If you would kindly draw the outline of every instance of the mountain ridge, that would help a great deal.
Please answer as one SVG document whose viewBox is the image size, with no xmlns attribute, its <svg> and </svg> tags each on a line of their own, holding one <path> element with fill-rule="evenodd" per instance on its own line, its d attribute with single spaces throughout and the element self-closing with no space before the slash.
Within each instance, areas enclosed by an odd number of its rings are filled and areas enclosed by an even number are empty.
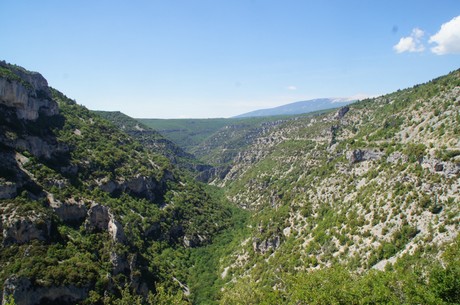
<svg viewBox="0 0 460 305">
<path fill-rule="evenodd" d="M 309 100 L 295 102 L 271 108 L 261 109 L 235 116 L 232 118 L 245 118 L 252 117 L 271 116 L 292 115 L 296 115 L 325 110 L 330 109 L 343 107 L 356 101 L 356 100 L 345 98 L 318 98 Z"/>
</svg>

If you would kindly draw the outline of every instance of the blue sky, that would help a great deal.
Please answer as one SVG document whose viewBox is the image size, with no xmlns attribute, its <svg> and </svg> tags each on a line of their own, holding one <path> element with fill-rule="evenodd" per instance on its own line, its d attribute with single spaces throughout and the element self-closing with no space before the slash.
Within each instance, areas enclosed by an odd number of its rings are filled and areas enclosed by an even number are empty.
<svg viewBox="0 0 460 305">
<path fill-rule="evenodd" d="M 375 96 L 418 84 L 460 68 L 460 17 L 460 0 L 389 0 L 385 1 L 355 0 L 342 1 L 246 0 L 220 1 L 216 0 L 114 1 L 63 1 L 1 0 L 0 5 L 0 59 L 43 74 L 51 86 L 89 108 L 96 110 L 119 110 L 131 116 L 147 118 L 210 117 L 228 117 L 255 110 L 313 98 L 332 97 Z"/>
</svg>

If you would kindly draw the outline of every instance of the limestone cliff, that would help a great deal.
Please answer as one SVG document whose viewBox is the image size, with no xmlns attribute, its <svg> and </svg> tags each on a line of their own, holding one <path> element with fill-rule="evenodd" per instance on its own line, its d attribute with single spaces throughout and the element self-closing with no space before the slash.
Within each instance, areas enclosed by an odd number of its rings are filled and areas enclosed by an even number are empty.
<svg viewBox="0 0 460 305">
<path fill-rule="evenodd" d="M 50 91 L 46 79 L 39 73 L 26 71 L 21 68 L 9 65 L 0 60 L 0 67 L 3 77 L 0 77 L 0 104 L 9 107 L 14 108 L 18 119 L 37 120 L 40 114 L 44 114 L 46 116 L 50 116 L 58 114 L 58 107 L 56 102 L 52 100 Z"/>
</svg>

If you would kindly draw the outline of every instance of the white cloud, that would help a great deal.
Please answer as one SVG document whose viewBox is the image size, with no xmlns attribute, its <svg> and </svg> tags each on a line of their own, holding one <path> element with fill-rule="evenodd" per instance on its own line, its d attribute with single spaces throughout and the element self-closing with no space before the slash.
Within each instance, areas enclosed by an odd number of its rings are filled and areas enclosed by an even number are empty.
<svg viewBox="0 0 460 305">
<path fill-rule="evenodd" d="M 460 16 L 457 16 L 448 22 L 443 24 L 438 32 L 434 35 L 430 37 L 429 42 L 438 44 L 436 46 L 431 48 L 431 51 L 436 54 L 439 55 L 460 53 Z"/>
<path fill-rule="evenodd" d="M 423 37 L 424 35 L 424 31 L 418 28 L 414 28 L 411 35 L 413 37 L 416 39 L 419 39 Z"/>
<path fill-rule="evenodd" d="M 288 86 L 287 89 L 293 91 L 293 90 L 297 90 L 297 87 L 292 85 L 290 86 Z"/>
<path fill-rule="evenodd" d="M 423 52 L 425 49 L 424 45 L 422 44 L 421 39 L 424 35 L 424 31 L 418 28 L 414 28 L 412 31 L 411 35 L 407 37 L 402 37 L 398 43 L 393 48 L 397 53 L 410 52 Z"/>
</svg>

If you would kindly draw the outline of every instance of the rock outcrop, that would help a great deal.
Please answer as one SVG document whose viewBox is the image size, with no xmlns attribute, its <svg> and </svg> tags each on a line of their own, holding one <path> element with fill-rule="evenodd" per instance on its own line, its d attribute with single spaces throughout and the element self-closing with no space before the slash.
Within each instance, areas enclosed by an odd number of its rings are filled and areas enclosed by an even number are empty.
<svg viewBox="0 0 460 305">
<path fill-rule="evenodd" d="M 349 151 L 347 152 L 346 157 L 348 160 L 350 164 L 358 163 L 364 161 L 374 160 L 378 160 L 385 154 L 383 153 L 378 151 L 365 149 L 366 150 L 358 149 L 357 150 Z"/>
<path fill-rule="evenodd" d="M 202 245 L 208 241 L 208 239 L 204 236 L 197 234 L 195 234 L 190 236 L 186 235 L 183 238 L 183 245 L 188 248 L 191 248 L 196 247 Z"/>
<path fill-rule="evenodd" d="M 78 202 L 73 199 L 70 199 L 64 202 L 59 201 L 54 198 L 53 194 L 49 193 L 48 192 L 47 197 L 50 206 L 54 211 L 57 216 L 64 222 L 69 222 L 73 223 L 82 221 L 87 215 L 87 209 L 84 202 L 78 201 Z"/>
<path fill-rule="evenodd" d="M 338 120 L 342 119 L 345 115 L 350 109 L 348 106 L 344 106 L 346 107 L 343 107 L 339 109 L 334 117 L 334 119 Z"/>
<path fill-rule="evenodd" d="M 44 139 L 39 137 L 33 136 L 25 136 L 25 137 L 16 141 L 14 147 L 17 149 L 30 152 L 33 155 L 39 158 L 51 159 L 53 154 L 66 153 L 69 151 L 69 148 L 61 143 L 59 143 L 53 139 Z"/>
<path fill-rule="evenodd" d="M 17 193 L 17 184 L 13 182 L 8 181 L 4 180 L 6 179 L 0 178 L 0 199 L 10 199 L 16 197 Z"/>
<path fill-rule="evenodd" d="M 64 119 L 59 113 L 58 104 L 54 101 L 46 80 L 38 73 L 28 72 L 19 67 L 10 65 L 0 61 L 0 119 L 2 123 L 0 127 L 0 144 L 4 148 L 0 153 L 0 171 L 8 171 L 8 175 L 3 175 L 7 182 L 0 183 L 0 198 L 7 199 L 13 198 L 19 193 L 25 189 L 30 192 L 37 194 L 41 192 L 42 187 L 34 184 L 34 179 L 25 170 L 15 154 L 26 151 L 38 159 L 50 161 L 58 159 L 61 166 L 69 166 L 67 162 L 70 157 L 70 148 L 66 145 L 57 141 L 56 136 L 52 129 L 62 126 Z"/>
<path fill-rule="evenodd" d="M 23 167 L 23 164 L 20 160 L 19 154 L 7 148 L 0 150 L 0 172 L 2 177 L 0 177 L 0 199 L 12 199 L 14 198 L 23 191 L 26 190 L 33 194 L 38 196 L 41 192 L 41 188 Z M 0 145 L 2 144 L 0 139 Z"/>
<path fill-rule="evenodd" d="M 114 251 L 113 250 L 110 254 L 110 261 L 112 265 L 112 271 L 113 275 L 115 275 L 129 271 L 129 265 L 127 260 L 126 255 L 121 255 Z"/>
<path fill-rule="evenodd" d="M 32 72 L 26 72 L 21 69 L 10 66 L 5 63 L 0 61 L 0 67 L 10 70 L 11 72 L 9 77 L 0 77 L 0 104 L 16 109 L 16 114 L 19 119 L 31 120 L 34 121 L 42 114 L 49 116 L 55 115 L 59 113 L 57 103 L 52 100 L 50 91 L 46 80 L 41 74 Z"/>
<path fill-rule="evenodd" d="M 428 169 L 430 172 L 435 173 L 441 174 L 447 177 L 453 177 L 459 174 L 460 172 L 460 164 L 446 161 L 444 161 L 434 158 L 424 157 L 421 161 L 421 166 L 424 168 Z"/>
<path fill-rule="evenodd" d="M 107 231 L 111 237 L 112 237 L 113 241 L 123 243 L 126 239 L 122 225 L 117 221 L 112 213 L 108 207 L 94 203 L 88 211 L 87 216 L 85 227 L 88 231 L 92 232 L 97 231 Z"/>
<path fill-rule="evenodd" d="M 49 216 L 36 212 L 37 213 L 25 216 L 19 216 L 14 213 L 10 214 L 9 216 L 5 215 L 2 216 L 3 240 L 3 245 L 6 246 L 16 243 L 17 244 L 23 244 L 35 239 L 42 241 L 48 241 L 51 233 L 51 220 Z"/>
<path fill-rule="evenodd" d="M 207 166 L 200 167 L 197 169 L 199 173 L 196 177 L 196 179 L 202 182 L 208 182 L 212 181 L 217 178 L 218 179 L 223 180 L 231 170 L 231 166 L 225 165 L 227 166 L 221 166 L 217 167 Z"/>
<path fill-rule="evenodd" d="M 154 201 L 160 197 L 166 187 L 166 182 L 169 181 L 174 180 L 174 177 L 172 173 L 168 171 L 164 171 L 163 178 L 159 181 L 154 178 L 156 177 L 148 176 L 144 176 L 139 174 L 134 177 L 128 179 L 110 180 L 108 178 L 104 178 L 96 181 L 96 182 L 100 189 L 112 195 L 116 195 L 120 193 L 127 193 L 135 197 L 148 199 L 149 200 Z"/>
<path fill-rule="evenodd" d="M 391 154 L 387 157 L 387 162 L 392 163 L 396 163 L 401 162 L 403 163 L 408 162 L 409 159 L 408 156 L 400 152 L 395 152 Z"/>
</svg>

